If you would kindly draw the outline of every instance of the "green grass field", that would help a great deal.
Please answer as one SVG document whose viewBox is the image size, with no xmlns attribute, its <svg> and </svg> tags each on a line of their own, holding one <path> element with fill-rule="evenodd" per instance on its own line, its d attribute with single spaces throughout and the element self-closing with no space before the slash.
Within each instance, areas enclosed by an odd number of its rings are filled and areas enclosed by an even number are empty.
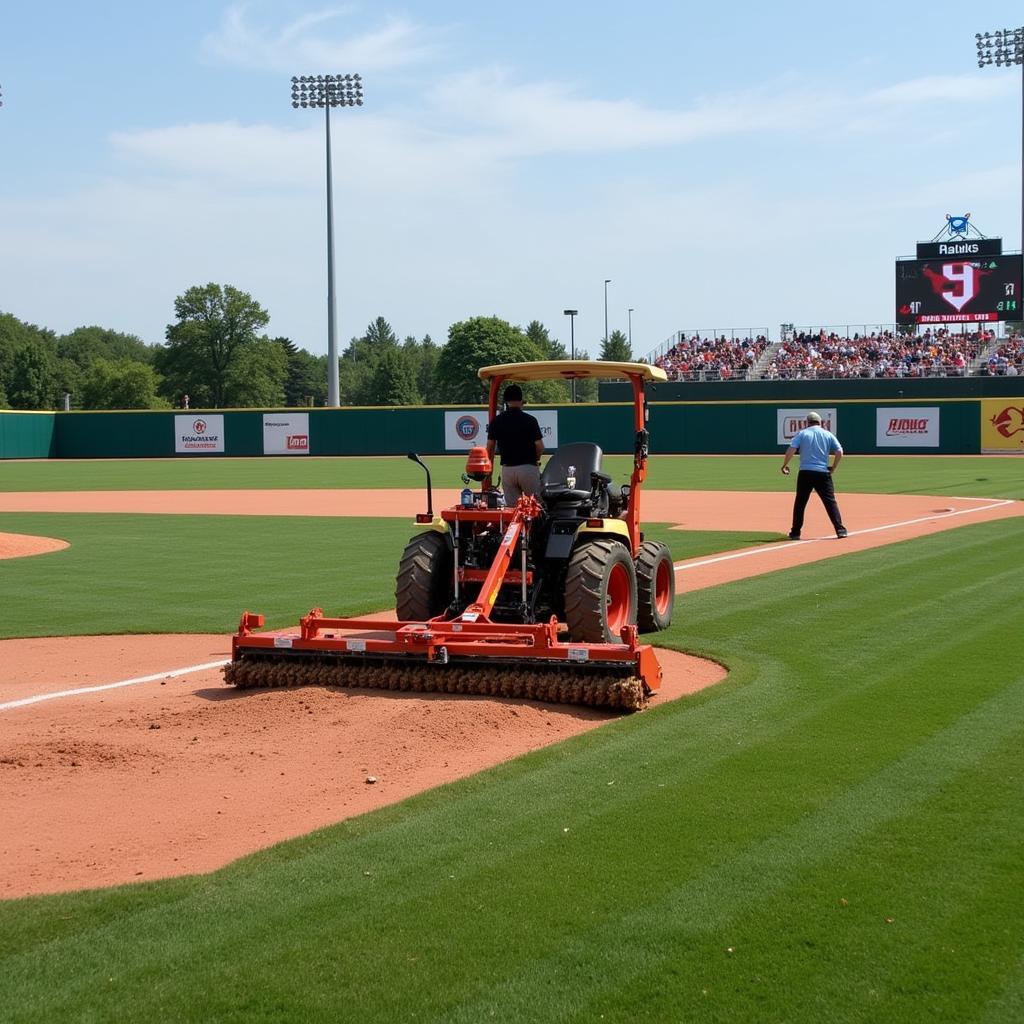
<svg viewBox="0 0 1024 1024">
<path fill-rule="evenodd" d="M 405 458 L 295 458 L 187 459 L 136 461 L 99 460 L 0 462 L 0 491 L 310 488 L 352 488 L 375 489 L 424 487 L 424 471 Z M 913 456 L 847 457 L 836 480 L 840 490 L 875 493 L 974 495 L 1024 499 L 1024 459 L 1011 456 L 972 457 Z M 792 489 L 793 483 L 780 475 L 781 456 L 655 456 L 651 458 L 647 485 L 655 489 L 772 491 Z M 426 456 L 436 488 L 460 488 L 465 459 L 460 456 Z M 605 456 L 604 467 L 618 482 L 628 482 L 632 463 L 631 456 Z"/>
<path fill-rule="evenodd" d="M 551 1021 L 866 1022 L 1014 1022 L 1024 1019 L 1024 675 L 1017 590 L 1024 567 L 1024 517 L 959 529 L 688 594 L 660 643 L 713 656 L 731 668 L 725 683 L 393 806 L 252 856 L 211 876 L 0 903 L 0 1021 Z M 74 575 L 173 573 L 190 538 L 184 517 L 1 516 L 0 529 L 54 534 L 81 529 L 76 546 L 92 554 L 71 573 L 50 572 L 69 551 L 0 567 L 0 601 L 53 615 L 116 629 L 126 598 L 113 594 L 104 611 L 86 608 L 88 587 L 68 592 Z M 212 567 L 199 556 L 180 582 L 159 581 L 152 614 L 188 622 L 175 587 L 199 589 L 205 616 L 215 616 L 235 587 L 279 582 L 282 568 L 296 577 L 287 594 L 309 603 L 307 584 L 332 585 L 324 551 L 378 561 L 404 540 L 408 525 L 323 520 L 323 546 L 313 551 L 293 520 L 223 521 L 223 535 L 203 516 L 209 551 L 234 536 L 232 554 Z M 918 460 L 874 459 L 864 465 L 893 468 L 890 491 L 1020 497 L 1022 462 L 930 459 L 917 479 Z M 744 460 L 693 460 L 686 471 L 719 480 Z M 9 574 L 31 565 L 49 578 L 36 589 Z M 258 535 L 281 552 L 263 561 L 248 542 Z M 351 598 L 377 608 L 389 585 Z M 696 545 L 713 551 L 724 539 L 698 538 Z M 162 536 L 169 555 L 150 551 Z"/>
<path fill-rule="evenodd" d="M 0 513 L 0 532 L 38 534 L 67 540 L 72 546 L 59 552 L 1 563 L 0 578 L 0 637 L 126 633 L 233 632 L 244 609 L 264 613 L 269 629 L 293 624 L 316 604 L 332 615 L 351 615 L 394 607 L 394 577 L 404 544 L 416 531 L 410 520 L 325 517 L 289 517 Z M 675 561 L 784 538 L 782 534 L 680 531 L 654 523 L 645 528 L 645 535 L 670 545 Z"/>
</svg>

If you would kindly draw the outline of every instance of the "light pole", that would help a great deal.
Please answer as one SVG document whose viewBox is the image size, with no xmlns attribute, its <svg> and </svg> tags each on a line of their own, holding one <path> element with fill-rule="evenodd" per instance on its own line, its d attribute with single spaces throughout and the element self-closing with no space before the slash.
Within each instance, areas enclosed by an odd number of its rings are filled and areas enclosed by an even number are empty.
<svg viewBox="0 0 1024 1024">
<path fill-rule="evenodd" d="M 604 344 L 605 352 L 607 352 L 608 342 L 608 284 L 611 283 L 611 279 L 605 279 L 604 284 L 604 319 L 605 323 L 604 338 Z"/>
<path fill-rule="evenodd" d="M 993 33 L 975 34 L 979 69 L 994 63 L 998 66 L 1020 65 L 1022 69 L 1022 128 L 1021 151 L 1021 248 L 1024 253 L 1024 26 L 1018 28 L 998 30 Z"/>
<path fill-rule="evenodd" d="M 291 95 L 293 108 L 323 108 L 325 112 L 326 150 L 327 244 L 328 306 L 328 406 L 335 407 L 340 405 L 339 375 L 335 315 L 333 202 L 330 115 L 331 108 L 363 106 L 362 80 L 359 74 L 291 77 Z"/>
<path fill-rule="evenodd" d="M 631 322 L 631 316 L 634 309 L 633 307 L 629 307 L 627 312 L 628 322 L 628 339 L 630 350 L 630 354 L 632 358 L 632 345 Z"/>
<path fill-rule="evenodd" d="M 571 358 L 575 360 L 574 331 L 574 318 L 578 314 L 578 310 L 572 309 L 563 310 L 564 315 L 569 316 L 570 320 L 571 352 Z M 575 403 L 577 399 L 576 390 L 576 380 L 574 376 L 571 381 L 571 392 L 572 402 Z"/>
</svg>

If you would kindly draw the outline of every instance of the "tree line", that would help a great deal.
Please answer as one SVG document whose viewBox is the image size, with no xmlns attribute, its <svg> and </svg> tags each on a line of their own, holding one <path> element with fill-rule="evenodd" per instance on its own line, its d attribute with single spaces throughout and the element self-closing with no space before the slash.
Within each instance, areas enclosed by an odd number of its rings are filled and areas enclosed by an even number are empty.
<svg viewBox="0 0 1024 1024">
<path fill-rule="evenodd" d="M 75 409 L 155 409 L 183 407 L 208 408 L 323 406 L 327 398 L 327 356 L 311 354 L 287 338 L 268 336 L 269 313 L 248 294 L 228 285 L 193 286 L 174 300 L 175 321 L 167 326 L 164 343 L 150 345 L 136 336 L 96 326 L 82 326 L 63 336 L 0 312 L 0 408 L 43 410 L 63 408 L 65 394 Z M 523 329 L 497 317 L 473 317 L 451 325 L 447 340 L 439 346 L 427 335 L 399 340 L 387 320 L 379 315 L 360 337 L 353 337 L 339 357 L 339 384 L 342 405 L 386 406 L 482 402 L 487 396 L 476 371 L 484 365 L 569 358 L 566 348 L 536 319 Z M 571 385 L 562 381 L 542 381 L 524 388 L 531 402 L 568 402 Z M 601 360 L 630 361 L 630 344 L 620 330 L 598 342 Z M 577 381 L 577 400 L 596 401 L 596 381 Z M 578 351 L 577 358 L 589 358 L 587 351 Z"/>
</svg>

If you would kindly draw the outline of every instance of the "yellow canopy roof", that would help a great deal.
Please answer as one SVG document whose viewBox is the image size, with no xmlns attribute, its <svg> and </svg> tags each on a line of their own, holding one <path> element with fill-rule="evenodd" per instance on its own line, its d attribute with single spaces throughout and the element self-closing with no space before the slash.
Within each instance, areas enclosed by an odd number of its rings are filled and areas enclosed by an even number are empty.
<svg viewBox="0 0 1024 1024">
<path fill-rule="evenodd" d="M 592 360 L 551 360 L 495 365 L 482 368 L 477 373 L 482 380 L 490 380 L 496 377 L 518 381 L 528 381 L 552 379 L 562 379 L 609 378 L 638 376 L 647 381 L 667 381 L 667 375 L 661 367 L 644 363 L 620 362 Z"/>
</svg>

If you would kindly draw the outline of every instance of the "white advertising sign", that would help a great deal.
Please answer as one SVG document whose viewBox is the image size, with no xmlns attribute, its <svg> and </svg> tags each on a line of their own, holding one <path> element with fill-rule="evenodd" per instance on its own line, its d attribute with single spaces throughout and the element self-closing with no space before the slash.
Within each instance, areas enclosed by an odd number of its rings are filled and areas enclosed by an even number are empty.
<svg viewBox="0 0 1024 1024">
<path fill-rule="evenodd" d="M 263 446 L 265 455 L 287 454 L 292 455 L 304 455 L 309 453 L 309 413 L 275 413 L 263 415 Z"/>
<path fill-rule="evenodd" d="M 801 409 L 777 409 L 777 444 L 788 446 L 796 434 L 807 426 L 807 414 L 812 408 Z M 825 429 L 838 436 L 837 427 L 837 413 L 835 408 L 814 408 L 822 418 L 821 426 Z"/>
<path fill-rule="evenodd" d="M 445 450 L 467 450 L 472 447 L 486 445 L 487 441 L 487 413 L 483 411 L 445 411 Z M 558 447 L 558 415 L 556 410 L 543 410 L 529 409 L 528 412 L 538 420 L 546 450 L 553 450 Z"/>
<path fill-rule="evenodd" d="M 884 407 L 876 409 L 876 446 L 881 447 L 929 447 L 938 448 L 940 444 L 940 407 Z"/>
<path fill-rule="evenodd" d="M 224 441 L 224 416 L 220 414 L 189 414 L 174 416 L 175 442 L 175 453 L 221 453 L 225 452 Z"/>
</svg>

